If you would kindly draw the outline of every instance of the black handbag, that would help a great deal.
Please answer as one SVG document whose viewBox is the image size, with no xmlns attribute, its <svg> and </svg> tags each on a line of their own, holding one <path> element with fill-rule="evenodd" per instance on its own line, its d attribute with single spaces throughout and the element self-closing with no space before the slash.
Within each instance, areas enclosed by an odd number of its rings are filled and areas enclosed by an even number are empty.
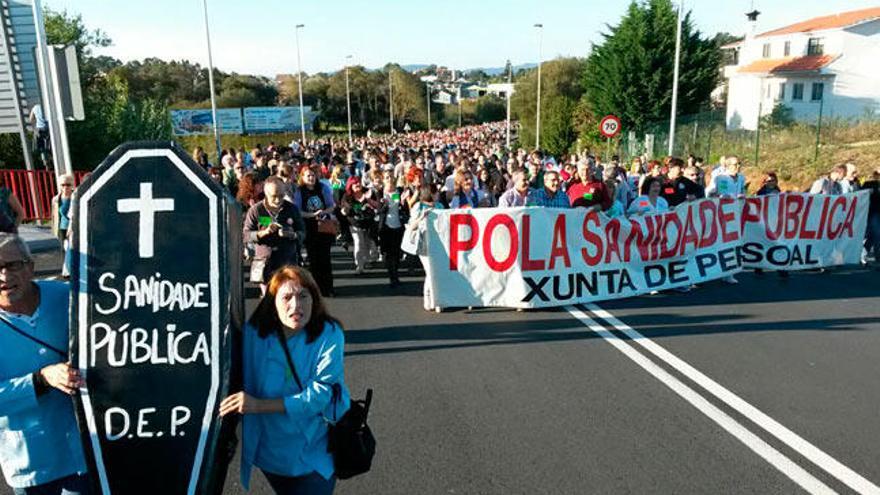
<svg viewBox="0 0 880 495">
<path fill-rule="evenodd" d="M 335 476 L 339 479 L 347 479 L 369 471 L 375 454 L 376 446 L 376 441 L 367 422 L 368 414 L 372 399 L 373 390 L 368 388 L 365 400 L 350 400 L 350 406 L 348 410 L 342 417 L 338 419 L 336 405 L 342 395 L 340 383 L 333 383 L 332 388 L 333 394 L 332 399 L 335 424 L 330 424 L 328 434 L 328 451 L 333 455 Z M 284 352 L 290 370 L 300 390 L 304 389 L 294 365 L 281 330 L 275 333 Z"/>
</svg>

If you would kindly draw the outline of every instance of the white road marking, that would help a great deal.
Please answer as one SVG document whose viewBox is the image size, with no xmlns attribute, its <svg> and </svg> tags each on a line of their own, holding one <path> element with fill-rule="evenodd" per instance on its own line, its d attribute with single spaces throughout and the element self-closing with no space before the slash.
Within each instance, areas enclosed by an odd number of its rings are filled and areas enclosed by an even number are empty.
<svg viewBox="0 0 880 495">
<path fill-rule="evenodd" d="M 637 351 L 630 345 L 618 337 L 574 306 L 566 306 L 567 311 L 592 331 L 597 334 L 696 408 L 805 490 L 812 494 L 832 494 L 836 492 L 777 450 L 755 435 L 727 414 L 709 402 L 694 390 Z"/>
<path fill-rule="evenodd" d="M 594 315 L 609 322 L 613 326 L 642 347 L 699 385 L 713 395 L 778 439 L 807 459 L 859 493 L 865 494 L 880 495 L 880 487 L 852 470 L 750 404 L 732 392 L 643 335 L 595 304 L 590 303 L 585 305 Z"/>
</svg>

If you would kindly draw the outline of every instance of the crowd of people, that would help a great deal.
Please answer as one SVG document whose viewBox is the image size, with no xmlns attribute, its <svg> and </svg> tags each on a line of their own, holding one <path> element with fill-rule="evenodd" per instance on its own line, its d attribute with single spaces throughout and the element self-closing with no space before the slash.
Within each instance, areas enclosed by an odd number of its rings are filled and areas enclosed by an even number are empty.
<svg viewBox="0 0 880 495">
<path fill-rule="evenodd" d="M 587 208 L 614 218 L 663 212 L 703 197 L 724 196 L 741 197 L 750 193 L 737 156 L 727 156 L 711 167 L 697 157 L 656 159 L 633 158 L 627 167 L 614 156 L 603 162 L 586 152 L 557 157 L 505 147 L 505 125 L 489 124 L 455 129 L 361 138 L 352 142 L 321 139 L 312 142 L 224 152 L 213 167 L 202 149 L 195 149 L 193 158 L 237 198 L 244 214 L 242 234 L 250 264 L 250 279 L 262 287 L 263 296 L 243 331 L 243 388 L 222 400 L 218 413 L 243 416 L 241 468 L 242 485 L 248 487 L 252 467 L 259 467 L 276 493 L 332 494 L 336 482 L 333 453 L 328 450 L 329 426 L 347 412 L 350 397 L 344 381 L 344 332 L 341 323 L 328 312 L 323 298 L 335 296 L 330 250 L 336 242 L 352 252 L 356 273 L 361 274 L 373 263 L 383 262 L 392 286 L 399 285 L 404 245 L 413 258 L 426 256 L 423 244 L 409 234 L 424 225 L 425 215 L 434 209 L 520 207 Z M 7 232 L 0 232 L 0 326 L 0 343 L 8 352 L 0 376 L 0 463 L 8 484 L 19 494 L 89 494 L 95 481 L 88 471 L 71 400 L 65 399 L 86 384 L 81 371 L 68 361 L 69 286 L 59 281 L 34 280 L 34 259 L 24 241 L 16 233 L 16 202 L 0 194 L 0 206 L 6 204 L 12 217 Z M 862 184 L 853 165 L 836 166 L 811 186 L 810 193 L 841 194 L 864 188 L 872 190 L 866 251 L 880 252 L 880 169 Z M 64 176 L 61 192 L 52 203 L 58 238 L 69 239 L 73 177 Z M 754 195 L 781 193 L 775 172 L 766 172 Z M 430 310 L 434 304 L 426 283 L 425 307 Z"/>
<path fill-rule="evenodd" d="M 413 269 L 416 253 L 404 254 L 400 246 L 408 229 L 415 229 L 426 212 L 436 208 L 451 209 L 510 207 L 586 208 L 613 217 L 653 214 L 668 211 L 681 204 L 707 197 L 761 195 L 782 193 L 776 172 L 766 171 L 759 185 L 747 184 L 739 156 L 723 156 L 715 163 L 707 165 L 701 157 L 671 157 L 655 160 L 639 155 L 626 164 L 614 155 L 603 160 L 586 151 L 555 157 L 541 152 L 506 148 L 506 127 L 502 122 L 451 129 L 339 140 L 321 139 L 310 142 L 222 151 L 218 166 L 212 166 L 201 148 L 193 151 L 193 158 L 202 165 L 237 198 L 246 213 L 244 235 L 252 261 L 251 280 L 263 284 L 274 268 L 289 262 L 308 264 L 324 296 L 335 296 L 330 251 L 335 242 L 352 251 L 356 274 L 361 274 L 373 264 L 383 262 L 392 287 L 399 285 L 401 265 Z M 842 194 L 865 188 L 873 189 L 864 260 L 880 251 L 880 168 L 863 184 L 853 163 L 835 166 L 811 186 L 809 193 Z M 433 307 L 426 283 L 425 308 Z M 736 284 L 734 276 L 724 280 Z"/>
</svg>

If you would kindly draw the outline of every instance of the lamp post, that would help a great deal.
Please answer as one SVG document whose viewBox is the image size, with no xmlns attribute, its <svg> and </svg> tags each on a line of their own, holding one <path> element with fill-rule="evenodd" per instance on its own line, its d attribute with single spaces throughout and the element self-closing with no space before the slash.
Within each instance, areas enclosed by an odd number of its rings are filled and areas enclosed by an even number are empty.
<svg viewBox="0 0 880 495">
<path fill-rule="evenodd" d="M 511 100 L 512 66 L 508 59 L 508 87 L 506 93 L 506 146 L 508 150 L 510 149 L 511 131 L 510 119 L 511 117 Z"/>
<path fill-rule="evenodd" d="M 536 127 L 535 148 L 540 149 L 541 111 L 541 78 L 542 56 L 542 46 L 543 24 L 537 23 L 533 26 L 538 29 L 538 61 L 537 84 L 536 115 Z"/>
<path fill-rule="evenodd" d="M 427 125 L 429 132 L 431 129 L 431 86 L 430 82 L 426 82 L 426 93 L 427 115 Z"/>
<path fill-rule="evenodd" d="M 299 41 L 299 30 L 305 26 L 304 24 L 297 24 L 295 27 L 295 34 L 297 54 L 298 85 L 299 100 L 301 127 L 301 135 L 303 146 L 306 144 L 306 138 L 304 122 L 303 88 L 302 87 L 302 76 L 301 61 Z"/>
<path fill-rule="evenodd" d="M 350 92 L 349 79 L 349 74 L 350 60 L 352 59 L 352 55 L 347 55 L 346 58 L 345 76 L 346 86 L 347 113 L 348 129 L 348 133 L 349 147 L 351 147 L 353 143 L 352 133 L 351 110 Z"/>
<path fill-rule="evenodd" d="M 682 18 L 682 13 L 684 0 L 679 0 L 676 37 L 676 46 L 674 60 L 674 67 L 670 123 L 668 149 L 668 155 L 672 157 L 675 137 L 675 131 L 677 108 L 679 72 L 681 44 Z"/>
<path fill-rule="evenodd" d="M 392 84 L 393 67 L 389 67 L 389 117 L 390 133 L 393 135 L 395 132 L 394 128 L 393 109 L 393 82 Z"/>
<path fill-rule="evenodd" d="M 458 111 L 458 127 L 462 127 L 462 102 L 461 89 L 461 85 L 458 85 L 457 88 Z"/>
<path fill-rule="evenodd" d="M 212 115 L 213 130 L 217 151 L 217 159 L 219 163 L 221 152 L 221 143 L 219 131 L 219 127 L 215 94 L 215 88 L 213 72 L 213 65 L 211 43 L 208 17 L 207 0 L 203 0 L 203 5 L 205 28 L 208 53 L 208 73 L 210 96 Z"/>
</svg>

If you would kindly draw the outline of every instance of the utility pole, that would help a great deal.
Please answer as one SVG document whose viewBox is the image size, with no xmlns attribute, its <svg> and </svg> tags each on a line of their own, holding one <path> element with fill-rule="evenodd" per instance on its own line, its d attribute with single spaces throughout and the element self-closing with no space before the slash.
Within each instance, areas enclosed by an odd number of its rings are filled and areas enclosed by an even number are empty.
<svg viewBox="0 0 880 495">
<path fill-rule="evenodd" d="M 511 100 L 512 66 L 509 59 L 507 63 L 508 67 L 508 89 L 506 92 L 506 146 L 509 151 L 511 143 Z"/>
<path fill-rule="evenodd" d="M 208 54 L 208 76 L 212 114 L 213 130 L 217 152 L 217 163 L 218 167 L 222 149 L 220 136 L 215 93 L 215 88 L 213 72 L 213 66 L 211 42 L 208 17 L 207 0 L 203 0 L 204 20 Z"/>
<path fill-rule="evenodd" d="M 303 147 L 306 143 L 306 136 L 304 122 L 303 88 L 302 77 L 301 61 L 299 39 L 299 30 L 305 26 L 304 24 L 297 24 L 295 27 L 295 34 L 297 54 L 298 85 L 301 127 L 301 136 Z"/>
<path fill-rule="evenodd" d="M 56 83 L 52 78 L 49 66 L 50 61 L 45 32 L 41 0 L 33 0 L 33 13 L 36 32 L 37 47 L 36 52 L 41 93 L 42 109 L 46 120 L 49 126 L 49 132 L 56 180 L 60 191 L 61 175 L 72 172 L 67 151 L 64 146 L 66 138 L 61 135 L 65 132 L 62 113 L 62 109 L 56 107 L 55 89 Z M 25 153 L 30 152 L 26 148 Z M 11 67 L 6 68 L 11 71 Z"/>
<path fill-rule="evenodd" d="M 540 149 L 541 111 L 541 81 L 542 53 L 542 46 L 543 24 L 537 23 L 533 26 L 538 29 L 538 61 L 537 84 L 536 115 L 536 127 L 535 150 Z"/>
<path fill-rule="evenodd" d="M 347 117 L 348 127 L 348 133 L 349 147 L 352 147 L 353 143 L 352 133 L 351 110 L 350 90 L 349 81 L 349 72 L 350 60 L 352 59 L 352 55 L 348 55 L 346 58 L 345 76 L 346 84 Z"/>
<path fill-rule="evenodd" d="M 426 93 L 427 115 L 427 125 L 429 132 L 431 129 L 431 86 L 429 82 L 426 82 Z"/>
<path fill-rule="evenodd" d="M 389 109 L 390 133 L 393 135 L 395 132 L 394 126 L 393 111 L 393 82 L 392 84 L 393 67 L 389 67 Z"/>
<path fill-rule="evenodd" d="M 674 60 L 673 86 L 670 123 L 668 149 L 668 156 L 672 156 L 674 145 L 677 108 L 679 72 L 681 45 L 682 17 L 683 6 L 684 0 L 679 0 L 676 37 L 676 46 Z"/>
</svg>

